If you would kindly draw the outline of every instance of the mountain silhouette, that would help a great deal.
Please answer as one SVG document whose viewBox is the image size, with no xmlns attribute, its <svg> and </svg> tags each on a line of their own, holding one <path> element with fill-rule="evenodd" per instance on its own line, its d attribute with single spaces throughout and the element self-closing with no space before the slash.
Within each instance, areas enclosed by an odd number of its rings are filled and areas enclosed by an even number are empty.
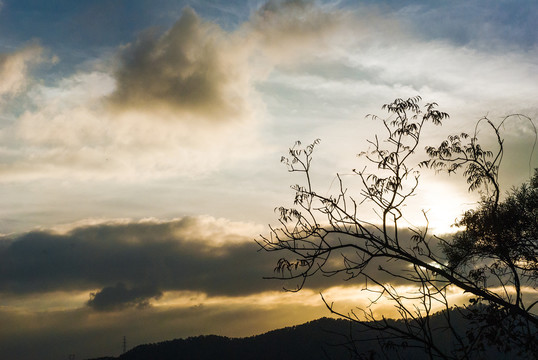
<svg viewBox="0 0 538 360">
<path fill-rule="evenodd" d="M 206 335 L 173 340 L 156 343 L 140 345 L 117 357 L 106 357 L 96 358 L 91 360 L 176 360 L 186 359 L 209 360 L 217 359 L 222 360 L 274 360 L 358 359 L 371 360 L 389 358 L 419 360 L 429 358 L 425 351 L 417 344 L 410 341 L 405 342 L 402 348 L 402 340 L 396 339 L 385 340 L 382 346 L 378 338 L 379 333 L 364 328 L 343 319 L 322 318 L 304 324 L 275 330 L 259 335 L 243 338 L 229 338 L 224 336 Z M 518 359 L 512 354 L 505 354 L 499 353 L 493 349 L 486 349 L 485 355 L 489 360 L 506 359 Z M 443 321 L 442 317 L 438 314 L 431 317 L 432 323 Z M 394 325 L 403 326 L 403 321 L 389 320 Z M 450 337 L 445 334 L 447 348 L 450 342 Z"/>
</svg>

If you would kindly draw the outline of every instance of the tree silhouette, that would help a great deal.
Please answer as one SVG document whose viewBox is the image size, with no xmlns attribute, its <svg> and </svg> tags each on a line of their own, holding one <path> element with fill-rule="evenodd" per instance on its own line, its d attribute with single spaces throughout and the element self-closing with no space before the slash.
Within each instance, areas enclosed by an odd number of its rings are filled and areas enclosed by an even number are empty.
<svg viewBox="0 0 538 360">
<path fill-rule="evenodd" d="M 277 207 L 280 218 L 278 227 L 270 227 L 270 236 L 262 236 L 258 243 L 266 250 L 288 252 L 277 263 L 274 278 L 298 280 L 298 285 L 290 291 L 298 291 L 304 286 L 306 279 L 317 274 L 328 276 L 344 273 L 347 279 L 362 278 L 365 282 L 364 288 L 375 294 L 374 304 L 384 298 L 392 301 L 402 320 L 396 323 L 375 315 L 371 307 L 357 308 L 347 312 L 339 311 L 321 295 L 329 311 L 370 330 L 378 330 L 377 338 L 387 348 L 421 347 L 430 359 L 471 359 L 481 355 L 492 344 L 500 351 L 535 357 L 538 320 L 535 309 L 536 303 L 528 304 L 523 294 L 524 287 L 535 287 L 537 279 L 537 256 L 538 174 L 528 183 L 515 190 L 501 203 L 498 173 L 504 150 L 499 128 L 486 118 L 479 120 L 473 136 L 464 133 L 450 136 L 437 147 L 426 147 L 428 159 L 414 164 L 424 128 L 428 123 L 438 126 L 449 117 L 447 113 L 439 111 L 435 102 L 420 106 L 421 97 L 406 99 L 398 99 L 381 107 L 389 113 L 388 119 L 370 116 L 384 125 L 385 136 L 382 140 L 377 136 L 368 141 L 370 149 L 359 154 L 373 164 L 376 171 L 352 170 L 362 185 L 359 198 L 352 195 L 338 174 L 338 189 L 335 194 L 324 196 L 314 190 L 311 178 L 312 154 L 319 140 L 303 148 L 298 141 L 282 161 L 290 171 L 304 174 L 304 183 L 291 186 L 295 191 L 294 208 Z M 482 190 L 484 195 L 477 209 L 466 213 L 458 224 L 462 230 L 449 240 L 430 235 L 427 215 L 423 210 L 426 227 L 403 226 L 402 209 L 418 188 L 420 167 L 452 172 L 462 169 L 471 191 Z M 485 150 L 478 142 L 476 129 L 484 122 L 494 130 L 498 146 L 496 151 Z M 455 288 L 472 296 L 469 305 L 452 304 L 447 294 Z M 413 293 L 401 293 L 382 276 L 388 275 L 400 283 L 415 288 Z M 367 219 L 361 213 L 364 202 L 373 206 L 379 218 L 378 223 Z M 435 307 L 442 309 L 443 322 L 430 322 Z"/>
</svg>

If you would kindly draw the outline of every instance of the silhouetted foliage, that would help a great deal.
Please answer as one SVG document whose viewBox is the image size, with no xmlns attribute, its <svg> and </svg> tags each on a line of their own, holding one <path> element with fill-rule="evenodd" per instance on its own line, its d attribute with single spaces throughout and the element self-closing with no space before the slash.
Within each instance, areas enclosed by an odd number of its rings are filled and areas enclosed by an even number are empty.
<svg viewBox="0 0 538 360">
<path fill-rule="evenodd" d="M 385 136 L 368 141 L 370 148 L 359 155 L 374 165 L 375 171 L 352 170 L 362 184 L 360 191 L 348 191 L 341 177 L 337 175 L 339 186 L 336 194 L 322 195 L 314 190 L 311 177 L 312 155 L 318 140 L 302 149 L 298 141 L 282 161 L 291 171 L 304 174 L 304 183 L 293 186 L 295 197 L 293 208 L 277 207 L 280 217 L 280 227 L 271 227 L 271 234 L 258 242 L 266 251 L 282 251 L 292 254 L 279 260 L 275 269 L 278 279 L 297 279 L 299 284 L 290 291 L 300 291 L 307 278 L 319 274 L 330 276 L 344 272 L 348 280 L 359 277 L 365 281 L 365 289 L 377 295 L 374 304 L 384 297 L 394 304 L 405 326 L 398 326 L 383 317 L 376 316 L 370 307 L 341 312 L 322 297 L 329 310 L 370 330 L 376 330 L 384 349 L 415 347 L 419 346 L 429 359 L 472 359 L 485 356 L 488 345 L 494 345 L 500 351 L 530 358 L 537 356 L 536 342 L 538 321 L 534 308 L 537 302 L 528 304 L 523 293 L 526 286 L 534 288 L 536 284 L 537 245 L 536 228 L 538 211 L 536 197 L 537 177 L 514 191 L 501 203 L 498 171 L 504 151 L 500 128 L 509 116 L 496 126 L 487 118 L 479 120 L 472 136 L 465 133 L 450 136 L 437 147 L 425 147 L 429 159 L 415 163 L 423 129 L 428 123 L 438 126 L 449 117 L 447 113 L 439 111 L 435 102 L 420 106 L 421 97 L 399 99 L 383 106 L 390 118 L 370 117 L 384 124 Z M 424 211 L 425 226 L 402 229 L 404 205 L 418 188 L 420 167 L 453 173 L 461 168 L 471 191 L 480 190 L 484 196 L 477 209 L 465 213 L 458 225 L 461 230 L 451 240 L 430 236 L 427 215 Z M 483 123 L 493 129 L 498 145 L 495 151 L 484 149 L 477 140 L 478 127 Z M 470 306 L 452 304 L 448 296 L 455 288 L 472 296 Z M 384 274 L 416 290 L 411 293 L 400 294 L 393 285 L 382 280 Z M 377 223 L 363 215 L 360 204 L 371 204 L 379 218 Z M 435 305 L 442 310 L 438 315 L 445 321 L 431 322 Z M 411 231 L 412 236 L 405 236 L 406 231 Z"/>
<path fill-rule="evenodd" d="M 468 271 L 468 276 L 478 282 L 483 281 L 489 287 L 501 287 L 510 306 L 498 302 L 486 301 L 480 297 L 473 299 L 473 303 L 483 305 L 468 314 L 467 318 L 481 328 L 481 336 L 474 340 L 498 346 L 499 350 L 508 351 L 514 347 L 529 350 L 534 354 L 538 354 L 535 308 L 538 302 L 524 304 L 523 289 L 524 285 L 536 290 L 538 279 L 538 168 L 530 181 L 512 190 L 504 200 L 498 204 L 486 198 L 477 209 L 465 212 L 458 225 L 466 230 L 457 233 L 451 242 L 442 244 L 447 258 L 447 267 L 461 271 Z M 534 323 L 529 328 L 527 322 Z"/>
</svg>

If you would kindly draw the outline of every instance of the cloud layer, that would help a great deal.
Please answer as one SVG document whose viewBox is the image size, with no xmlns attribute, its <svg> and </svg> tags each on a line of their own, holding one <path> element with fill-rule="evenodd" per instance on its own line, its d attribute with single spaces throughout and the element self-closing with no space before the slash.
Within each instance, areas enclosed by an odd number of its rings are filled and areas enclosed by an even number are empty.
<svg viewBox="0 0 538 360">
<path fill-rule="evenodd" d="M 165 292 L 190 292 L 204 294 L 209 297 L 233 297 L 253 295 L 269 291 L 276 291 L 284 287 L 293 289 L 299 284 L 293 281 L 286 282 L 262 279 L 278 275 L 272 272 L 279 258 L 293 256 L 289 253 L 266 253 L 253 240 L 259 228 L 249 224 L 233 222 L 205 217 L 186 217 L 181 219 L 166 221 L 147 220 L 139 222 L 122 222 L 76 227 L 66 232 L 36 231 L 0 241 L 0 293 L 22 298 L 38 294 L 46 294 L 63 291 L 70 292 L 87 292 L 89 299 L 86 303 L 90 308 L 99 311 L 120 310 L 131 307 L 143 308 L 162 297 Z M 339 284 L 347 275 L 342 274 L 333 277 L 315 276 L 307 280 L 305 287 L 318 291 Z M 371 269 L 381 281 L 390 281 L 392 277 L 377 270 L 378 264 L 395 272 L 403 270 L 402 265 L 381 262 L 372 265 Z M 341 254 L 334 253 L 328 263 L 338 269 L 342 266 Z M 360 284 L 364 279 L 356 279 L 353 284 Z"/>
<path fill-rule="evenodd" d="M 486 112 L 536 112 L 534 103 L 536 63 L 532 61 L 536 49 L 510 52 L 463 46 L 458 43 L 420 36 L 407 19 L 426 17 L 424 4 L 399 7 L 397 11 L 386 13 L 374 7 L 339 8 L 335 5 L 298 0 L 266 2 L 233 29 L 225 29 L 214 22 L 202 19 L 191 7 L 184 8 L 178 20 L 165 32 L 149 29 L 116 49 L 115 54 L 90 62 L 71 75 L 29 87 L 28 66 L 39 59 L 40 46 L 30 46 L 2 56 L 0 95 L 20 96 L 22 108 L 9 116 L 13 119 L 0 134 L 7 151 L 1 155 L 0 180 L 48 178 L 114 178 L 137 179 L 204 175 L 227 166 L 240 167 L 241 162 L 262 156 L 265 150 L 294 134 L 291 143 L 298 137 L 345 136 L 355 137 L 362 118 L 393 98 L 420 95 L 429 101 L 437 101 L 456 118 L 459 114 L 474 118 Z M 436 17 L 443 7 L 430 9 Z"/>
<path fill-rule="evenodd" d="M 120 308 L 125 305 L 139 305 L 151 298 L 159 297 L 164 290 L 180 290 L 197 291 L 211 295 L 239 295 L 250 294 L 271 288 L 270 284 L 261 280 L 272 268 L 274 258 L 260 254 L 257 246 L 248 235 L 252 230 L 244 234 L 248 226 L 206 218 L 184 218 L 168 222 L 146 222 L 97 225 L 75 229 L 65 234 L 46 232 L 32 232 L 10 240 L 2 240 L 0 250 L 0 258 L 2 265 L 0 272 L 0 292 L 18 294 L 97 289 L 88 304 L 98 310 Z"/>
</svg>

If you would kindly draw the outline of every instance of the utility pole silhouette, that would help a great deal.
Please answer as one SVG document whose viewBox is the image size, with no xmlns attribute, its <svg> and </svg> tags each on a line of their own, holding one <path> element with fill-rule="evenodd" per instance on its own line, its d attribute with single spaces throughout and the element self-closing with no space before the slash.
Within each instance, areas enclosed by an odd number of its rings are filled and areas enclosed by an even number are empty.
<svg viewBox="0 0 538 360">
<path fill-rule="evenodd" d="M 123 352 L 121 353 L 125 353 L 126 351 L 126 336 L 123 336 Z"/>
</svg>

